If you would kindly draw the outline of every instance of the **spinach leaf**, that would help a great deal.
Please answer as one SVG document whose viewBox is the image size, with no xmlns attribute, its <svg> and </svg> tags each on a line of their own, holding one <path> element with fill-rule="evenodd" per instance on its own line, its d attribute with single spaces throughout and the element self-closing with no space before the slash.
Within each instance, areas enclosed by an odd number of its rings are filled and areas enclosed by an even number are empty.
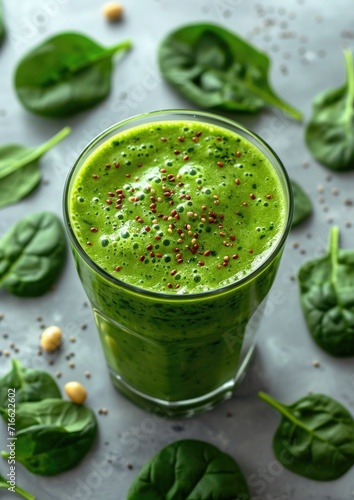
<svg viewBox="0 0 354 500">
<path fill-rule="evenodd" d="M 57 279 L 65 261 L 66 253 L 66 240 L 62 225 L 58 217 L 48 212 L 40 212 L 28 216 L 15 224 L 0 241 L 0 287 L 6 288 L 9 292 L 19 296 L 30 297 L 42 295 L 50 289 Z"/>
<path fill-rule="evenodd" d="M 142 469 L 133 482 L 128 493 L 127 500 L 158 500 L 173 499 L 196 500 L 206 499 L 211 500 L 249 500 L 250 498 L 246 481 L 238 465 L 231 456 L 222 452 L 214 446 L 205 442 L 194 440 L 180 440 L 169 445 L 156 454 Z"/>
<path fill-rule="evenodd" d="M 307 127 L 305 136 L 307 145 L 315 159 L 330 169 L 337 171 L 341 171 L 354 170 L 354 76 L 353 57 L 350 49 L 344 52 L 345 57 L 346 71 L 347 75 L 345 84 L 339 88 L 323 92 L 317 96 L 313 103 L 313 110 L 311 119 Z"/>
<path fill-rule="evenodd" d="M 12 489 L 19 495 L 26 499 L 27 500 L 36 500 L 36 498 L 32 495 L 24 490 L 18 486 L 14 486 Z M 8 481 L 0 475 L 0 489 L 8 490 L 8 489 L 10 486 L 10 484 L 6 482 Z"/>
<path fill-rule="evenodd" d="M 343 357 L 354 356 L 354 250 L 339 250 L 339 229 L 335 226 L 331 231 L 328 253 L 323 257 L 309 261 L 300 268 L 298 276 L 300 287 L 302 307 L 308 327 L 314 339 L 320 347 L 333 356 Z"/>
<path fill-rule="evenodd" d="M 76 33 L 62 33 L 45 41 L 30 51 L 18 64 L 15 74 L 15 86 L 18 97 L 25 108 L 34 113 L 50 117 L 60 117 L 69 116 L 89 108 L 97 104 L 107 97 L 111 89 L 112 57 L 118 52 L 123 52 L 131 47 L 131 41 L 126 41 L 110 48 L 104 48 L 86 36 Z"/>
<path fill-rule="evenodd" d="M 283 417 L 274 437 L 273 448 L 278 460 L 288 469 L 298 474 L 311 479 L 326 481 L 337 479 L 347 472 L 354 463 L 354 420 L 348 411 L 340 404 L 330 397 L 320 394 L 311 394 L 288 406 L 282 404 L 261 391 L 258 396 L 279 412 Z"/>
<path fill-rule="evenodd" d="M 277 107 L 288 113 L 298 120 L 302 118 L 301 113 L 278 97 L 271 87 L 268 78 L 270 63 L 270 58 L 239 37 L 217 25 L 203 23 L 185 26 L 169 34 L 160 45 L 158 54 L 160 69 L 164 78 L 185 96 L 200 107 L 221 109 L 229 111 L 248 112 L 257 112 L 267 103 Z"/>
<path fill-rule="evenodd" d="M 38 185 L 41 179 L 41 173 L 39 167 L 39 161 L 42 156 L 62 140 L 70 133 L 71 129 L 66 127 L 51 139 L 40 146 L 36 148 L 28 148 L 18 145 L 10 145 L 0 146 L 0 188 L 1 192 L 0 203 L 0 207 L 17 202 L 32 192 Z"/>
<path fill-rule="evenodd" d="M 312 204 L 310 199 L 307 195 L 303 190 L 301 186 L 293 180 L 291 180 L 294 198 L 294 212 L 293 216 L 292 227 L 294 227 L 298 225 L 310 216 L 312 212 Z"/>
<path fill-rule="evenodd" d="M 1 45 L 5 37 L 6 32 L 4 18 L 3 9 L 3 5 L 2 0 L 0 0 L 0 45 Z"/>
<path fill-rule="evenodd" d="M 24 368 L 18 359 L 12 359 L 12 369 L 0 379 L 0 408 L 6 408 L 8 401 L 8 388 L 15 389 L 16 393 L 16 405 L 17 405 L 23 402 L 33 402 L 48 398 L 61 398 L 61 393 L 55 381 L 47 372 Z"/>
<path fill-rule="evenodd" d="M 25 466 L 31 473 L 41 475 L 52 475 L 61 473 L 77 465 L 90 449 L 95 439 L 97 431 L 97 423 L 94 413 L 86 407 L 58 399 L 46 399 L 42 401 L 21 403 L 17 408 L 16 415 L 16 460 Z M 3 418 L 7 419 L 7 410 L 1 410 Z M 9 455 L 4 451 L 0 454 L 7 459 Z"/>
</svg>

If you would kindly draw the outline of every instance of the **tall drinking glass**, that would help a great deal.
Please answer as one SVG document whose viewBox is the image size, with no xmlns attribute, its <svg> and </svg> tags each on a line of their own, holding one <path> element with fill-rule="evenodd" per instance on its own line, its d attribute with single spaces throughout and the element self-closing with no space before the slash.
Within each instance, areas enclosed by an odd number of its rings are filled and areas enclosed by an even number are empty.
<svg viewBox="0 0 354 500">
<path fill-rule="evenodd" d="M 80 279 L 92 306 L 98 331 L 112 381 L 119 391 L 137 404 L 147 409 L 160 411 L 169 416 L 190 416 L 213 407 L 217 402 L 231 397 L 232 392 L 244 373 L 254 350 L 256 329 L 262 317 L 263 303 L 275 279 L 285 242 L 291 226 L 293 206 L 292 192 L 287 174 L 279 158 L 266 143 L 253 133 L 234 121 L 211 114 L 200 112 L 171 110 L 144 114 L 121 122 L 103 132 L 88 145 L 80 155 L 70 173 L 65 187 L 64 202 L 65 222 Z M 131 285 L 108 273 L 89 257 L 74 232 L 70 200 L 76 177 L 89 157 L 104 143 L 120 132 L 146 124 L 172 121 L 200 122 L 218 126 L 235 133 L 251 142 L 270 162 L 279 181 L 285 206 L 285 218 L 276 242 L 267 257 L 246 276 L 221 288 L 200 293 L 181 294 L 159 293 Z"/>
</svg>

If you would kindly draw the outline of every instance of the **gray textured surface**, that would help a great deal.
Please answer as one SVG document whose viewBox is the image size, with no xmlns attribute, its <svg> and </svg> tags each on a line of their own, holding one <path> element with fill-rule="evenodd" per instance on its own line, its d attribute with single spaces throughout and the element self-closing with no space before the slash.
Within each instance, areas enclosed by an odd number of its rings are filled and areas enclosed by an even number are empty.
<svg viewBox="0 0 354 500">
<path fill-rule="evenodd" d="M 288 403 L 310 391 L 323 392 L 337 398 L 354 414 L 354 361 L 333 359 L 319 350 L 309 338 L 300 309 L 297 285 L 290 279 L 303 261 L 324 249 L 331 223 L 340 225 L 343 247 L 354 247 L 354 229 L 345 225 L 353 219 L 354 207 L 346 206 L 344 200 L 353 197 L 354 174 L 328 176 L 329 172 L 311 160 L 303 142 L 303 126 L 287 119 L 277 111 L 269 110 L 258 117 L 241 118 L 242 123 L 248 125 L 270 143 L 283 160 L 290 174 L 303 185 L 314 200 L 315 212 L 311 220 L 291 234 L 259 336 L 257 353 L 250 371 L 233 399 L 212 412 L 187 421 L 156 421 L 147 413 L 135 407 L 114 391 L 109 381 L 90 310 L 84 306 L 85 298 L 71 258 L 56 291 L 36 300 L 21 300 L 0 292 L 0 312 L 6 315 L 0 323 L 0 350 L 8 348 L 8 342 L 14 342 L 20 350 L 18 356 L 28 366 L 44 368 L 52 373 L 62 370 L 61 387 L 72 379 L 84 382 L 89 394 L 87 404 L 96 410 L 101 407 L 109 408 L 108 416 L 98 416 L 100 435 L 94 450 L 76 470 L 51 478 L 34 477 L 19 465 L 17 469 L 17 482 L 42 500 L 87 499 L 123 500 L 134 476 L 145 461 L 166 444 L 180 438 L 192 437 L 207 440 L 228 452 L 238 460 L 249 482 L 253 500 L 349 500 L 354 497 L 354 470 L 340 480 L 326 484 L 308 480 L 278 468 L 270 446 L 273 432 L 278 423 L 278 416 L 257 398 L 257 391 L 263 390 Z M 273 57 L 272 80 L 277 91 L 308 116 L 312 97 L 322 89 L 340 84 L 345 76 L 341 47 L 353 45 L 354 12 L 350 0 L 293 0 L 285 2 L 274 0 L 259 2 L 247 0 L 158 0 L 127 0 L 125 21 L 115 25 L 108 25 L 100 14 L 101 0 L 5 0 L 6 16 L 10 34 L 0 53 L 0 143 L 16 142 L 32 145 L 41 143 L 65 125 L 73 125 L 72 136 L 46 156 L 42 163 L 44 179 L 50 181 L 25 201 L 0 211 L 0 234 L 27 213 L 48 208 L 60 214 L 62 190 L 67 172 L 82 147 L 102 129 L 128 116 L 155 109 L 192 107 L 160 80 L 156 64 L 156 47 L 162 36 L 174 27 L 187 22 L 211 20 L 237 31 Z M 93 35 L 108 46 L 128 37 L 134 39 L 134 50 L 115 67 L 113 93 L 104 103 L 91 111 L 64 122 L 43 119 L 26 113 L 16 100 L 12 86 L 12 75 L 17 59 L 46 36 L 64 30 L 79 30 Z M 39 314 L 46 325 L 56 324 L 62 327 L 66 338 L 64 348 L 52 366 L 36 355 L 40 331 Z M 1 356 L 0 374 L 8 370 L 11 361 Z M 69 368 L 65 355 L 74 351 L 75 368 Z M 0 423 L 1 450 L 5 442 L 6 427 Z M 0 473 L 7 474 L 6 463 L 0 461 Z M 14 495 L 1 492 L 0 498 L 11 499 Z M 84 370 L 93 372 L 90 380 L 85 379 Z M 68 341 L 70 334 L 76 337 L 76 344 Z M 315 369 L 312 364 L 316 358 L 321 364 Z M 299 242 L 299 248 L 293 249 L 293 242 Z M 8 339 L 3 338 L 4 331 L 10 335 Z"/>
</svg>

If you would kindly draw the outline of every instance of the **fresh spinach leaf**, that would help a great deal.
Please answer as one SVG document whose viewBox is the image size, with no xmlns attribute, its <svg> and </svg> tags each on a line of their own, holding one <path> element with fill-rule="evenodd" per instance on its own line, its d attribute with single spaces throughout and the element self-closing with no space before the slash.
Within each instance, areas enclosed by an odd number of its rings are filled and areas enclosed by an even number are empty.
<svg viewBox="0 0 354 500">
<path fill-rule="evenodd" d="M 261 391 L 258 396 L 275 409 L 282 415 L 282 419 L 274 437 L 273 446 L 277 459 L 288 469 L 300 475 L 311 479 L 323 481 L 335 480 L 347 472 L 354 463 L 354 421 L 350 413 L 340 404 L 330 397 L 320 394 L 311 394 L 288 406 L 281 403 Z"/>
<path fill-rule="evenodd" d="M 107 97 L 111 89 L 112 57 L 119 52 L 123 53 L 132 46 L 130 41 L 123 42 L 110 48 L 105 48 L 84 35 L 76 33 L 62 33 L 45 41 L 30 51 L 18 64 L 15 74 L 15 86 L 18 97 L 25 108 L 34 113 L 50 117 L 60 117 L 69 116 L 89 108 L 97 104 Z"/>
<path fill-rule="evenodd" d="M 11 370 L 0 379 L 0 408 L 6 408 L 8 401 L 8 389 L 10 388 L 16 390 L 16 405 L 17 405 L 23 402 L 33 402 L 48 398 L 61 398 L 61 393 L 55 381 L 47 372 L 30 369 L 23 367 L 19 360 L 13 358 Z"/>
<path fill-rule="evenodd" d="M 294 227 L 298 225 L 310 216 L 312 212 L 313 207 L 310 199 L 307 195 L 303 190 L 301 186 L 293 180 L 291 180 L 294 198 L 294 212 L 293 216 L 292 227 Z"/>
<path fill-rule="evenodd" d="M 341 171 L 354 170 L 354 72 L 352 51 L 346 50 L 344 53 L 345 57 L 346 73 L 347 75 L 345 84 L 339 88 L 323 92 L 317 96 L 313 103 L 313 110 L 311 119 L 307 127 L 305 136 L 307 145 L 315 159 L 330 169 L 337 171 Z"/>
<path fill-rule="evenodd" d="M 28 402 L 18 405 L 16 413 L 16 460 L 25 466 L 31 473 L 46 476 L 58 474 L 72 468 L 80 462 L 91 448 L 97 433 L 97 423 L 94 413 L 86 407 L 58 399 L 45 399 L 38 402 Z M 3 418 L 7 419 L 7 411 L 1 409 Z M 9 455 L 4 451 L 0 454 L 7 459 Z"/>
<path fill-rule="evenodd" d="M 18 486 L 13 486 L 12 490 L 27 500 L 36 500 L 36 498 L 32 495 Z M 0 475 L 0 489 L 8 490 L 10 488 L 10 484 L 6 482 L 8 481 Z"/>
<path fill-rule="evenodd" d="M 42 156 L 62 140 L 70 133 L 71 129 L 66 127 L 51 139 L 40 146 L 36 148 L 27 148 L 20 145 L 10 145 L 0 146 L 0 189 L 1 193 L 0 202 L 0 207 L 17 202 L 32 192 L 38 185 L 41 179 L 41 173 L 39 167 L 39 161 Z"/>
<path fill-rule="evenodd" d="M 232 33 L 217 25 L 203 23 L 184 26 L 169 34 L 160 45 L 158 54 L 160 69 L 164 78 L 185 96 L 200 107 L 222 109 L 229 111 L 248 112 L 258 112 L 266 103 L 281 109 L 295 118 L 301 120 L 302 114 L 277 96 L 271 87 L 268 78 L 270 63 L 269 57 L 255 48 L 244 40 Z"/>
<path fill-rule="evenodd" d="M 48 212 L 39 212 L 26 217 L 13 226 L 0 241 L 0 287 L 5 288 L 12 294 L 25 297 L 32 297 L 42 295 L 52 287 L 62 270 L 66 255 L 66 239 L 62 225 L 58 217 Z"/>
<path fill-rule="evenodd" d="M 330 235 L 330 241 L 327 255 L 307 262 L 299 270 L 298 279 L 300 287 L 302 308 L 309 329 L 314 339 L 320 347 L 333 356 L 343 357 L 354 356 L 354 250 L 339 250 L 339 231 L 338 227 L 332 227 Z"/>
<path fill-rule="evenodd" d="M 3 6 L 2 0 L 0 0 L 0 45 L 1 45 L 5 37 L 6 32 L 4 19 Z"/>
<path fill-rule="evenodd" d="M 246 481 L 238 465 L 231 456 L 222 452 L 214 446 L 205 442 L 194 440 L 180 440 L 169 445 L 156 454 L 142 469 L 133 482 L 128 493 L 127 500 L 164 500 L 168 498 L 172 499 L 197 500 L 205 499 L 212 500 L 226 500 L 230 499 L 241 500 L 249 500 L 250 498 Z"/>
</svg>

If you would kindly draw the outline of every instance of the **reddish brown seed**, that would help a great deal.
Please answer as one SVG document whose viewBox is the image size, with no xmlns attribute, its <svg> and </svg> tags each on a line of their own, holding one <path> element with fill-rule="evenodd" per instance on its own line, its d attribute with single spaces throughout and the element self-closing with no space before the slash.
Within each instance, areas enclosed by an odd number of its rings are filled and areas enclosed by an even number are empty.
<svg viewBox="0 0 354 500">
<path fill-rule="evenodd" d="M 183 182 L 179 182 L 178 185 L 180 187 L 181 187 L 185 184 Z"/>
<path fill-rule="evenodd" d="M 121 270 L 121 266 L 116 266 L 115 269 L 115 271 L 119 272 Z"/>
<path fill-rule="evenodd" d="M 110 205 L 113 203 L 111 199 L 107 199 L 106 202 L 109 206 Z"/>
<path fill-rule="evenodd" d="M 91 241 L 87 241 L 87 245 L 90 246 L 92 246 L 92 242 Z"/>
<path fill-rule="evenodd" d="M 196 143 L 198 142 L 198 138 L 196 137 L 192 137 L 192 141 Z"/>
<path fill-rule="evenodd" d="M 98 232 L 98 228 L 97 227 L 93 227 L 89 230 L 94 233 Z"/>
<path fill-rule="evenodd" d="M 156 237 L 155 235 L 155 240 L 161 240 L 161 237 L 157 235 Z"/>
<path fill-rule="evenodd" d="M 163 194 L 163 196 L 168 197 L 170 197 L 171 196 L 171 192 L 169 191 L 165 191 Z"/>
<path fill-rule="evenodd" d="M 230 239 L 231 241 L 235 241 L 236 239 L 237 238 L 233 235 L 230 235 Z"/>
<path fill-rule="evenodd" d="M 251 249 L 249 249 L 249 253 L 252 254 L 253 252 L 253 250 Z"/>
<path fill-rule="evenodd" d="M 180 288 L 180 284 L 178 284 L 180 283 L 176 284 L 175 288 L 177 289 Z"/>
<path fill-rule="evenodd" d="M 118 204 L 114 207 L 117 209 L 121 209 L 122 208 L 122 204 Z"/>
<path fill-rule="evenodd" d="M 177 213 L 174 217 L 175 220 L 179 220 L 180 219 L 180 215 Z"/>
<path fill-rule="evenodd" d="M 177 155 L 181 154 L 180 153 L 180 151 L 178 150 L 174 150 L 174 154 Z"/>
<path fill-rule="evenodd" d="M 152 244 L 148 244 L 146 247 L 147 250 L 152 250 L 153 246 Z"/>
<path fill-rule="evenodd" d="M 240 180 L 239 179 L 235 179 L 235 183 L 236 185 L 240 185 Z"/>
<path fill-rule="evenodd" d="M 185 197 L 186 200 L 190 200 L 191 198 L 192 197 L 188 194 L 186 194 Z"/>
<path fill-rule="evenodd" d="M 171 289 L 173 287 L 172 283 L 168 283 L 167 286 L 167 288 Z"/>
<path fill-rule="evenodd" d="M 178 265 L 179 264 L 183 263 L 183 259 L 181 258 L 179 259 L 178 259 L 177 263 L 178 261 Z"/>
<path fill-rule="evenodd" d="M 105 167 L 106 169 L 110 169 L 111 168 L 111 164 L 106 164 Z"/>
<path fill-rule="evenodd" d="M 204 252 L 204 256 L 209 256 L 211 252 L 209 251 L 211 250 L 208 250 Z"/>
<path fill-rule="evenodd" d="M 252 194 L 251 192 L 250 197 L 253 201 L 256 197 L 253 192 Z"/>
<path fill-rule="evenodd" d="M 180 253 L 179 252 L 176 256 L 177 260 L 178 259 L 182 258 L 182 254 Z"/>
<path fill-rule="evenodd" d="M 115 168 L 119 169 L 118 168 L 120 167 L 120 163 L 119 162 L 115 162 Z"/>
<path fill-rule="evenodd" d="M 163 254 L 159 253 L 157 253 L 156 256 L 158 258 L 162 258 L 163 256 Z"/>
<path fill-rule="evenodd" d="M 218 141 L 221 141 L 222 139 L 222 138 L 218 136 L 219 137 L 216 137 L 217 142 Z"/>
<path fill-rule="evenodd" d="M 145 256 L 143 255 L 139 257 L 140 262 L 143 262 L 145 260 Z"/>
<path fill-rule="evenodd" d="M 183 158 L 184 161 L 188 161 L 189 160 L 189 156 L 187 155 L 186 154 Z"/>
<path fill-rule="evenodd" d="M 168 171 L 164 168 L 161 168 L 160 171 L 161 173 L 165 173 Z"/>
<path fill-rule="evenodd" d="M 92 176 L 93 178 L 93 179 L 97 180 L 95 179 L 99 179 L 99 175 L 93 174 Z"/>
<path fill-rule="evenodd" d="M 217 162 L 218 167 L 223 167 L 224 165 L 224 163 L 219 161 L 220 162 Z"/>
<path fill-rule="evenodd" d="M 223 260 L 227 262 L 231 259 L 230 258 L 229 256 L 224 256 Z"/>
<path fill-rule="evenodd" d="M 151 229 L 150 226 L 145 226 L 145 229 L 148 233 Z"/>
<path fill-rule="evenodd" d="M 173 269 L 170 274 L 173 276 L 177 273 L 177 270 L 175 269 Z"/>
<path fill-rule="evenodd" d="M 137 166 L 139 168 L 143 167 L 142 166 L 142 163 L 138 163 Z"/>
<path fill-rule="evenodd" d="M 185 139 L 183 138 L 185 137 L 179 136 L 178 139 L 179 142 L 184 142 Z"/>
<path fill-rule="evenodd" d="M 115 193 L 113 192 L 108 192 L 108 196 L 113 197 L 115 197 Z"/>
<path fill-rule="evenodd" d="M 123 192 L 123 190 L 121 189 L 117 189 L 116 192 L 118 194 L 122 194 Z"/>
<path fill-rule="evenodd" d="M 131 176 L 132 175 L 128 173 L 126 174 L 125 175 L 126 178 L 130 178 Z"/>
<path fill-rule="evenodd" d="M 201 131 L 197 131 L 195 135 L 197 136 L 195 137 L 199 137 L 203 134 L 202 133 Z"/>
<path fill-rule="evenodd" d="M 228 261 L 224 261 L 222 265 L 225 267 L 229 266 L 228 265 Z"/>
<path fill-rule="evenodd" d="M 241 152 L 239 151 L 237 151 L 236 154 L 237 157 L 241 157 Z"/>
<path fill-rule="evenodd" d="M 203 261 L 199 261 L 198 263 L 199 267 L 200 265 L 201 267 L 205 265 L 205 264 Z"/>
<path fill-rule="evenodd" d="M 271 196 L 270 194 L 266 196 L 266 199 L 272 199 L 272 194 Z"/>
<path fill-rule="evenodd" d="M 161 137 L 161 141 L 163 142 L 167 142 L 167 138 L 163 137 Z"/>
<path fill-rule="evenodd" d="M 244 206 L 248 206 L 248 203 L 247 202 L 243 202 L 242 205 Z"/>
<path fill-rule="evenodd" d="M 231 257 L 235 260 L 239 258 L 239 255 L 237 254 L 235 254 Z"/>
<path fill-rule="evenodd" d="M 176 247 L 172 250 L 176 253 L 177 253 L 181 250 L 180 249 Z"/>
<path fill-rule="evenodd" d="M 225 237 L 225 232 L 221 232 L 219 233 L 221 237 Z"/>
<path fill-rule="evenodd" d="M 206 210 L 207 208 L 207 206 L 206 205 L 202 205 L 202 210 Z"/>
</svg>

